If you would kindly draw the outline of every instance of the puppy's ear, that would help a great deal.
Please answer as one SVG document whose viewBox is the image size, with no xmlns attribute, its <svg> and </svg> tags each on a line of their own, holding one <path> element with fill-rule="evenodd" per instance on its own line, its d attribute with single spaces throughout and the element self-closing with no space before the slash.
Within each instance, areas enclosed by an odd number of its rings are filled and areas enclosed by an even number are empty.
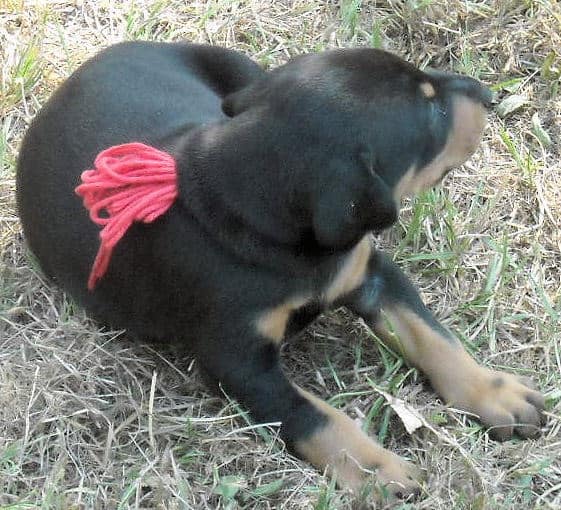
<svg viewBox="0 0 561 510">
<path fill-rule="evenodd" d="M 360 157 L 352 167 L 340 168 L 330 174 L 330 179 L 318 188 L 313 209 L 313 226 L 316 242 L 323 248 L 335 250 L 345 249 L 357 243 L 367 232 L 381 230 L 390 226 L 397 220 L 398 210 L 390 189 L 374 170 L 365 157 Z"/>
</svg>

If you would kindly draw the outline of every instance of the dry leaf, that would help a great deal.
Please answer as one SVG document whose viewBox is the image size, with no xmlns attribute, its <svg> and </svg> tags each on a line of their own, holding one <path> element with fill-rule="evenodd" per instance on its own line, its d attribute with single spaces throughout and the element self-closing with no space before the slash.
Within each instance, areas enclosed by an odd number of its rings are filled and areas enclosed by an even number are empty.
<svg viewBox="0 0 561 510">
<path fill-rule="evenodd" d="M 415 409 L 404 401 L 393 396 L 379 389 L 373 388 L 384 397 L 401 420 L 408 433 L 411 434 L 419 428 L 425 425 L 425 420 Z"/>
<path fill-rule="evenodd" d="M 550 136 L 547 132 L 542 126 L 541 121 L 537 112 L 532 116 L 531 122 L 532 124 L 532 130 L 538 139 L 542 144 L 546 148 L 552 145 L 552 141 Z"/>
<path fill-rule="evenodd" d="M 496 111 L 500 118 L 504 118 L 508 115 L 519 109 L 528 103 L 528 99 L 521 95 L 511 95 L 506 98 L 496 107 Z"/>
</svg>

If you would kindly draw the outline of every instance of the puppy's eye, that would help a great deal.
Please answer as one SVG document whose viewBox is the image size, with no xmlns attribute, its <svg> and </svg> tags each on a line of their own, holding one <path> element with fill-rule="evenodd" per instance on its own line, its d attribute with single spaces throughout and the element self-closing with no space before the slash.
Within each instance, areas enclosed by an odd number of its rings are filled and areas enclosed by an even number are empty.
<svg viewBox="0 0 561 510">
<path fill-rule="evenodd" d="M 349 203 L 348 210 L 351 217 L 355 217 L 358 216 L 358 209 L 357 204 L 353 201 L 352 201 Z"/>
</svg>

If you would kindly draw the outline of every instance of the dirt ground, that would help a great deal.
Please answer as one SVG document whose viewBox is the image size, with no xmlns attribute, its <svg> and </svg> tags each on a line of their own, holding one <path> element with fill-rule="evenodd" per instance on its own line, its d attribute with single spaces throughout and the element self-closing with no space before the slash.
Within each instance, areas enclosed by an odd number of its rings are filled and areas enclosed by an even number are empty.
<svg viewBox="0 0 561 510">
<path fill-rule="evenodd" d="M 398 53 L 415 64 L 466 73 L 485 81 L 498 95 L 480 151 L 445 181 L 444 186 L 405 203 L 399 224 L 378 239 L 419 286 L 427 303 L 482 364 L 532 376 L 546 395 L 548 420 L 538 440 L 494 442 L 474 418 L 453 409 L 446 409 L 418 373 L 384 348 L 364 325 L 342 309 L 324 317 L 282 351 L 287 370 L 297 382 L 345 411 L 385 446 L 417 463 L 428 473 L 421 500 L 414 503 L 394 503 L 394 507 L 426 509 L 494 509 L 561 508 L 561 355 L 559 318 L 561 311 L 561 98 L 561 12 L 557 1 L 535 0 L 481 1 L 303 1 L 215 0 L 189 1 L 0 0 L 0 508 L 193 509 L 352 509 L 352 498 L 311 467 L 286 453 L 274 426 L 253 425 L 240 407 L 207 393 L 198 375 L 196 362 L 180 351 L 133 343 L 124 334 L 100 329 L 59 290 L 48 283 L 25 246 L 14 205 L 15 171 L 19 143 L 31 119 L 52 92 L 81 62 L 108 45 L 125 39 L 186 40 L 236 47 L 270 68 L 297 54 L 340 46 L 377 46 Z M 409 434 L 382 392 L 403 400 L 406 409 L 420 413 L 426 425 Z"/>
</svg>

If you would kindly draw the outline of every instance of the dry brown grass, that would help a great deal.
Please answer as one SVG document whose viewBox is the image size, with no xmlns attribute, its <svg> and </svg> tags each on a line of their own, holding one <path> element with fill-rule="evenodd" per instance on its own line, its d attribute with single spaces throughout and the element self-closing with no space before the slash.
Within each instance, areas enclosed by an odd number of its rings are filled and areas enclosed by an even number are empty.
<svg viewBox="0 0 561 510">
<path fill-rule="evenodd" d="M 0 0 L 0 508 L 318 508 L 350 508 L 350 498 L 305 464 L 285 454 L 274 426 L 252 426 L 237 405 L 210 396 L 203 388 L 193 361 L 179 354 L 129 342 L 125 336 L 99 329 L 59 291 L 46 283 L 23 244 L 14 204 L 14 173 L 19 141 L 31 118 L 50 93 L 80 63 L 106 45 L 128 38 L 181 39 L 225 45 L 245 51 L 268 66 L 281 63 L 294 54 L 336 46 L 381 45 L 419 64 L 467 72 L 497 86 L 500 100 L 514 93 L 527 99 L 524 107 L 502 119 L 493 116 L 481 149 L 473 160 L 447 180 L 444 191 L 429 192 L 404 208 L 402 223 L 380 239 L 380 244 L 396 251 L 396 257 L 423 290 L 424 297 L 483 363 L 498 367 L 507 366 L 536 378 L 548 397 L 548 422 L 539 440 L 493 443 L 475 421 L 442 406 L 416 373 L 384 350 L 361 324 L 341 311 L 327 316 L 283 352 L 288 369 L 301 384 L 327 397 L 382 437 L 385 445 L 419 463 L 430 474 L 423 500 L 410 507 L 495 509 L 556 508 L 561 507 L 561 352 L 559 330 L 561 275 L 561 187 L 560 14 L 557 2 L 542 0 L 472 1 L 346 1 L 338 2 L 231 0 L 145 2 Z M 433 425 L 408 435 L 395 415 L 380 400 L 367 376 L 382 388 L 407 401 Z M 551 145 L 531 122 L 535 113 L 552 141 Z"/>
</svg>

